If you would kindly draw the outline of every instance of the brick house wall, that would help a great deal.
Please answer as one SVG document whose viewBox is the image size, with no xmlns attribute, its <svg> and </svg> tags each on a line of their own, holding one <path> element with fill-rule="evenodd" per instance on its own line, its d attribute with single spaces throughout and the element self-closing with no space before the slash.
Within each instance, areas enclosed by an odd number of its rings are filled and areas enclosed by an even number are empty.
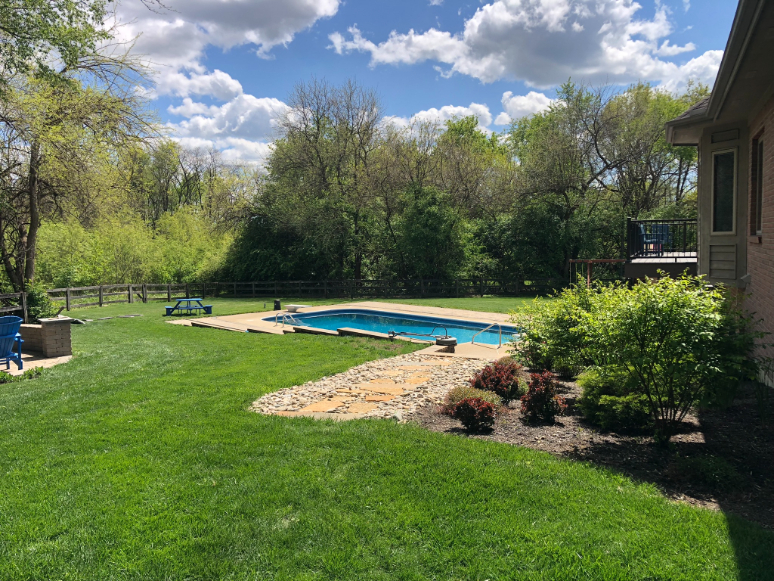
<svg viewBox="0 0 774 581">
<path fill-rule="evenodd" d="M 749 186 L 747 194 L 749 212 L 747 258 L 747 271 L 750 276 L 750 281 L 746 289 L 746 303 L 748 310 L 755 313 L 757 318 L 763 318 L 762 329 L 770 334 L 765 341 L 769 343 L 774 342 L 774 95 L 765 106 L 750 125 L 750 147 L 757 141 L 763 142 L 763 188 L 761 220 L 761 236 L 756 235 L 756 216 L 757 208 L 755 203 L 756 185 L 757 156 L 751 148 L 750 161 Z M 774 368 L 763 378 L 767 384 L 774 386 Z M 760 349 L 760 355 L 774 358 L 774 348 Z"/>
</svg>

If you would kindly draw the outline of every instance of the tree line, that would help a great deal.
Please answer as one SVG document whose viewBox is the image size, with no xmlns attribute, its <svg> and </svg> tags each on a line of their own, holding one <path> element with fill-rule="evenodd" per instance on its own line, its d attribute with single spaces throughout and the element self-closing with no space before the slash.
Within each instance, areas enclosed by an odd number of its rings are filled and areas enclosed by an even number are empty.
<svg viewBox="0 0 774 581">
<path fill-rule="evenodd" d="M 640 83 L 620 92 L 566 82 L 547 111 L 515 121 L 503 134 L 487 133 L 473 116 L 440 123 L 417 121 L 401 126 L 382 116 L 382 106 L 375 92 L 351 82 L 337 87 L 320 80 L 299 84 L 289 100 L 290 109 L 279 123 L 281 137 L 275 142 L 243 229 L 239 232 L 221 272 L 223 277 L 235 280 L 488 277 L 493 278 L 568 278 L 570 259 L 620 257 L 625 217 L 690 217 L 695 215 L 696 149 L 666 144 L 663 124 L 708 94 L 706 87 L 691 84 L 685 92 L 676 96 Z"/>
</svg>

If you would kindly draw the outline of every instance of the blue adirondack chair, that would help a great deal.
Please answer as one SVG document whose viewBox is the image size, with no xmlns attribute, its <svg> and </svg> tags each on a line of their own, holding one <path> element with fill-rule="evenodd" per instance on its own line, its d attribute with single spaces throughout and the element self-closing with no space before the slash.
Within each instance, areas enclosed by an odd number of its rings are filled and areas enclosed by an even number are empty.
<svg viewBox="0 0 774 581">
<path fill-rule="evenodd" d="M 660 256 L 666 251 L 672 247 L 670 224 L 653 224 L 652 229 L 652 235 L 656 242 L 655 244 Z"/>
<path fill-rule="evenodd" d="M 649 234 L 642 223 L 639 227 L 638 253 L 642 255 L 655 254 L 660 256 L 663 255 L 665 247 L 669 248 L 671 245 L 671 233 L 669 224 L 652 224 Z"/>
<path fill-rule="evenodd" d="M 19 370 L 23 370 L 23 365 L 21 353 L 21 346 L 23 341 L 19 332 L 20 326 L 23 322 L 21 318 L 14 316 L 4 316 L 0 318 L 0 363 L 5 362 L 8 370 L 10 367 L 10 362 L 13 361 L 17 364 Z"/>
</svg>

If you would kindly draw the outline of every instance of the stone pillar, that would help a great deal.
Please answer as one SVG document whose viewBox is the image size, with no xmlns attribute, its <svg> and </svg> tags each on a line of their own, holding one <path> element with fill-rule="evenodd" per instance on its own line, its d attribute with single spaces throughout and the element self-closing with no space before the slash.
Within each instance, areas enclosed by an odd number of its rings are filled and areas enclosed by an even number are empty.
<svg viewBox="0 0 774 581">
<path fill-rule="evenodd" d="M 49 357 L 56 357 L 72 355 L 71 336 L 71 318 L 53 318 L 51 319 L 40 319 L 41 331 L 41 350 L 44 356 Z M 21 337 L 24 338 L 23 332 Z"/>
</svg>

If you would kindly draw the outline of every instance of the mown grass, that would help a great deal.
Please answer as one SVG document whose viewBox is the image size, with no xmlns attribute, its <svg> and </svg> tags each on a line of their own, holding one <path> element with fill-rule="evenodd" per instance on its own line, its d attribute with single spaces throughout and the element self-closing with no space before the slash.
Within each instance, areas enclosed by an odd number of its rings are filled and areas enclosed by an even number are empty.
<svg viewBox="0 0 774 581">
<path fill-rule="evenodd" d="M 161 306 L 136 304 L 76 311 L 87 318 L 137 312 L 143 318 L 103 320 L 72 328 L 76 358 L 34 380 L 0 386 L 0 579 L 14 579 L 756 579 L 771 578 L 774 535 L 740 519 L 669 502 L 652 486 L 634 483 L 623 476 L 523 448 L 429 432 L 390 421 L 324 422 L 261 416 L 247 411 L 250 402 L 264 393 L 335 373 L 367 360 L 407 352 L 414 346 L 357 339 L 302 335 L 269 336 L 165 325 Z M 258 310 L 247 301 L 215 300 L 217 314 Z"/>
</svg>

